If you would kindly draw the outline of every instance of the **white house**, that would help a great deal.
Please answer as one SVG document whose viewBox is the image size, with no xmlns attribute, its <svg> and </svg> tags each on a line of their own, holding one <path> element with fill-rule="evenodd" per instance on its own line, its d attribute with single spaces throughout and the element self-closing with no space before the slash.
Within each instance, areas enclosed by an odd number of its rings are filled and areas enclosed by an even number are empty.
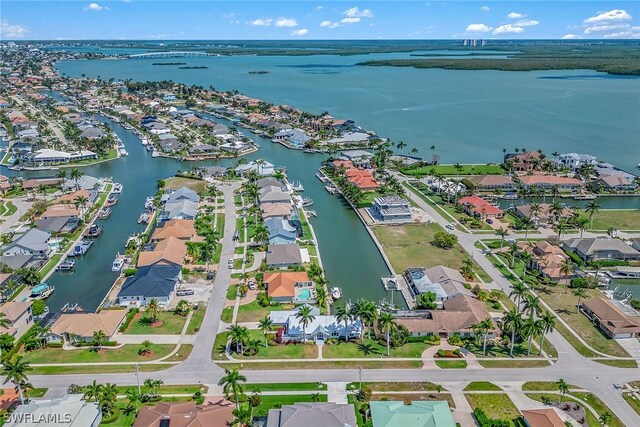
<svg viewBox="0 0 640 427">
<path fill-rule="evenodd" d="M 343 339 L 348 340 L 360 337 L 363 332 L 363 327 L 362 322 L 358 319 L 347 323 L 338 321 L 335 315 L 316 315 L 305 327 L 297 314 L 299 312 L 295 312 L 289 315 L 284 325 L 277 332 L 276 337 L 279 342 L 303 342 L 306 335 L 306 342 L 310 342 L 323 341 L 329 339 Z"/>
</svg>

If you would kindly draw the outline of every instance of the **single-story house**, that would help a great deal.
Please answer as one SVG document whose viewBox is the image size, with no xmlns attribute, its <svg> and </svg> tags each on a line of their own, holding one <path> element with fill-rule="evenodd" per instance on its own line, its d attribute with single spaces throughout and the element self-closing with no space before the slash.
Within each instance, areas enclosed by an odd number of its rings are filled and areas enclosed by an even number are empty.
<svg viewBox="0 0 640 427">
<path fill-rule="evenodd" d="M 595 186 L 603 188 L 610 191 L 634 191 L 638 186 L 634 181 L 625 176 L 621 175 L 600 175 L 598 179 L 595 182 Z"/>
<path fill-rule="evenodd" d="M 401 197 L 396 195 L 392 195 L 375 198 L 372 207 L 367 210 L 375 220 L 386 223 L 403 223 L 411 221 L 411 211 L 408 201 Z"/>
<path fill-rule="evenodd" d="M 171 426 L 182 427 L 228 427 L 234 418 L 233 413 L 235 407 L 233 403 L 223 399 L 216 402 L 209 401 L 204 405 L 197 405 L 195 401 L 183 402 L 160 402 L 153 406 L 143 406 L 140 410 L 132 427 L 167 427 Z"/>
<path fill-rule="evenodd" d="M 220 166 L 212 166 L 204 168 L 203 172 L 203 176 L 206 177 L 221 177 L 226 175 L 228 171 L 227 172 L 227 168 Z"/>
<path fill-rule="evenodd" d="M 285 405 L 278 409 L 270 409 L 268 415 L 265 427 L 292 427 L 296 426 L 319 427 L 357 427 L 357 423 L 354 406 L 351 404 L 339 404 L 331 402 L 324 402 L 322 403 L 296 403 L 292 405 Z"/>
<path fill-rule="evenodd" d="M 515 190 L 515 184 L 511 178 L 503 175 L 478 175 L 469 177 L 468 179 L 474 186 L 476 190 L 481 191 L 495 191 L 493 190 L 511 191 Z"/>
<path fill-rule="evenodd" d="M 49 206 L 46 210 L 40 217 L 40 219 L 47 219 L 58 218 L 63 217 L 68 219 L 70 218 L 79 217 L 80 213 L 79 209 L 75 205 L 67 204 L 61 204 L 54 204 Z"/>
<path fill-rule="evenodd" d="M 252 161 L 248 163 L 237 166 L 235 170 L 238 175 L 243 176 L 250 171 L 256 172 L 260 176 L 270 176 L 275 174 L 275 166 L 272 164 L 263 160 L 259 162 L 257 161 Z"/>
<path fill-rule="evenodd" d="M 640 337 L 640 312 L 626 305 L 619 301 L 600 297 L 595 297 L 582 301 L 581 306 L 581 311 L 605 333 L 609 338 L 627 338 Z"/>
<path fill-rule="evenodd" d="M 283 268 L 295 265 L 299 265 L 302 264 L 302 258 L 301 249 L 297 243 L 290 243 L 286 244 L 269 244 L 266 254 L 266 263 L 269 268 Z"/>
<path fill-rule="evenodd" d="M 616 260 L 640 260 L 640 252 L 620 239 L 616 238 L 602 237 L 594 238 L 576 238 L 568 239 L 563 241 L 563 249 L 566 251 L 573 251 L 586 262 L 611 259 Z"/>
<path fill-rule="evenodd" d="M 16 270 L 26 267 L 34 261 L 34 256 L 27 254 L 22 255 L 0 256 L 0 263 L 7 265 L 10 268 L 15 271 Z"/>
<path fill-rule="evenodd" d="M 50 328 L 50 333 L 48 339 L 51 342 L 69 342 L 73 337 L 88 342 L 93 341 L 93 333 L 99 331 L 103 331 L 109 341 L 112 341 L 118 330 L 126 318 L 127 310 L 119 309 L 107 309 L 96 313 L 78 312 L 62 313 Z"/>
<path fill-rule="evenodd" d="M 350 340 L 360 337 L 364 331 L 362 323 L 359 319 L 347 323 L 339 321 L 336 316 L 330 315 L 318 315 L 303 328 L 303 326 L 296 312 L 287 318 L 285 325 L 278 330 L 276 334 L 277 340 L 282 343 L 291 342 L 303 342 L 306 334 L 306 341 L 322 341 L 328 339 L 343 339 Z"/>
<path fill-rule="evenodd" d="M 553 187 L 557 186 L 560 191 L 580 191 L 584 185 L 584 182 L 579 179 L 575 178 L 541 174 L 535 174 L 531 175 L 525 175 L 517 177 L 525 189 L 534 188 L 542 188 L 550 191 Z"/>
<path fill-rule="evenodd" d="M 311 302 L 315 301 L 315 286 L 314 282 L 310 280 L 307 272 L 265 272 L 263 279 L 263 283 L 266 288 L 267 295 L 277 302 L 292 303 L 296 303 Z"/>
<path fill-rule="evenodd" d="M 300 306 L 293 310 L 271 311 L 269 314 L 269 318 L 271 321 L 273 326 L 286 326 L 289 316 L 294 316 L 299 312 L 300 307 L 305 306 L 310 307 L 310 313 L 312 316 L 316 316 L 320 315 L 320 311 L 318 307 L 308 304 L 304 304 Z"/>
<path fill-rule="evenodd" d="M 327 144 L 350 145 L 363 144 L 367 142 L 373 137 L 367 133 L 363 132 L 349 132 L 339 137 L 332 138 L 327 141 Z"/>
<path fill-rule="evenodd" d="M 519 249 L 531 255 L 531 266 L 537 270 L 545 276 L 553 280 L 569 279 L 573 277 L 573 272 L 564 275 L 561 271 L 563 265 L 569 258 L 561 248 L 546 241 L 538 241 L 534 242 L 518 242 Z"/>
<path fill-rule="evenodd" d="M 573 210 L 568 207 L 563 207 L 561 212 L 553 213 L 551 211 L 552 204 L 539 204 L 540 210 L 536 213 L 532 212 L 532 204 L 517 205 L 514 210 L 515 214 L 522 218 L 531 219 L 538 225 L 546 224 L 556 222 L 560 219 L 567 219 L 571 218 L 573 214 Z"/>
<path fill-rule="evenodd" d="M 412 401 L 411 405 L 407 405 L 401 400 L 397 401 L 371 401 L 369 405 L 371 413 L 371 420 L 374 427 L 455 427 L 456 423 L 453 418 L 451 410 L 447 401 Z"/>
<path fill-rule="evenodd" d="M 81 223 L 81 219 L 76 217 L 55 217 L 54 218 L 42 219 L 38 220 L 35 224 L 37 229 L 50 233 L 64 234 L 73 232 Z"/>
<path fill-rule="evenodd" d="M 274 217 L 279 218 L 287 219 L 291 216 L 293 208 L 290 202 L 288 203 L 276 202 L 278 203 L 267 203 L 261 204 L 260 208 L 262 212 L 262 218 L 265 219 Z"/>
<path fill-rule="evenodd" d="M 405 326 L 412 336 L 426 336 L 433 335 L 447 338 L 455 334 L 458 334 L 463 337 L 470 337 L 476 335 L 471 326 L 491 317 L 485 303 L 467 295 L 458 295 L 443 302 L 444 310 L 420 310 L 408 313 L 396 319 L 396 324 Z M 495 338 L 499 331 L 496 325 L 489 333 L 487 338 Z"/>
<path fill-rule="evenodd" d="M 280 187 L 274 186 L 267 186 L 259 190 L 258 199 L 261 205 L 265 203 L 291 203 L 291 199 L 290 194 L 284 191 Z"/>
<path fill-rule="evenodd" d="M 135 275 L 127 278 L 121 288 L 117 298 L 117 304 L 125 306 L 146 306 L 151 299 L 155 298 L 159 304 L 166 305 L 173 297 L 177 285 L 182 282 L 182 277 L 181 266 L 172 264 L 166 265 L 154 264 L 138 268 Z"/>
<path fill-rule="evenodd" d="M 185 241 L 179 239 L 171 236 L 163 240 L 156 244 L 152 251 L 140 251 L 137 263 L 137 267 L 149 266 L 154 264 L 161 265 L 182 265 L 186 252 L 186 245 Z"/>
<path fill-rule="evenodd" d="M 264 222 L 269 234 L 269 244 L 281 244 L 294 243 L 297 236 L 297 229 L 289 224 L 287 220 L 280 218 L 269 218 Z"/>
<path fill-rule="evenodd" d="M 188 219 L 190 220 L 195 219 L 198 208 L 198 203 L 190 200 L 178 200 L 180 201 L 166 202 L 163 208 L 158 215 L 158 221 L 160 222 L 172 219 Z"/>
<path fill-rule="evenodd" d="M 174 219 L 164 222 L 162 226 L 155 228 L 151 238 L 151 242 L 156 243 L 171 237 L 179 239 L 184 241 L 188 241 L 195 237 L 196 233 L 193 220 L 183 219 Z"/>
<path fill-rule="evenodd" d="M 194 191 L 186 187 L 182 187 L 172 192 L 168 193 L 168 196 L 166 200 L 167 203 L 175 202 L 185 200 L 189 200 L 198 203 L 200 200 L 200 196 Z"/>
<path fill-rule="evenodd" d="M 521 410 L 524 419 L 527 427 L 565 427 L 566 425 L 562 419 L 557 413 L 555 408 L 542 408 L 538 409 L 533 409 Z"/>
<path fill-rule="evenodd" d="M 285 186 L 284 182 L 274 177 L 268 176 L 270 177 L 265 177 L 258 179 L 255 183 L 258 188 L 259 189 L 263 189 L 263 188 L 272 186 L 274 187 L 278 187 L 282 190 L 284 190 Z"/>
<path fill-rule="evenodd" d="M 493 205 L 486 200 L 476 195 L 470 195 L 462 198 L 458 200 L 458 203 L 463 206 L 467 214 L 480 217 L 480 219 L 491 218 L 501 218 L 505 213 L 498 207 Z"/>
<path fill-rule="evenodd" d="M 47 420 L 64 420 L 64 423 L 56 421 L 55 425 L 63 425 L 66 427 L 98 427 L 102 419 L 102 413 L 98 402 L 89 402 L 85 400 L 83 394 L 67 394 L 62 397 L 46 400 L 39 399 L 30 401 L 24 405 L 18 406 L 15 411 L 4 425 L 6 427 L 25 427 L 50 426 L 53 424 Z"/>
<path fill-rule="evenodd" d="M 30 255 L 37 258 L 45 258 L 50 254 L 51 249 L 48 243 L 51 237 L 50 233 L 43 231 L 33 228 L 35 229 L 30 229 L 24 234 L 15 238 L 15 240 L 3 249 L 2 255 L 6 256 L 23 255 Z"/>
<path fill-rule="evenodd" d="M 458 295 L 464 295 L 471 296 L 472 292 L 466 288 L 467 282 L 459 271 L 445 266 L 436 266 L 429 268 L 418 268 L 414 267 L 406 270 L 403 275 L 413 296 L 416 297 L 427 292 L 432 292 L 436 294 L 436 303 L 441 303 Z"/>
<path fill-rule="evenodd" d="M 5 333 L 10 335 L 17 339 L 21 337 L 33 324 L 33 317 L 31 309 L 32 303 L 31 301 L 10 301 L 3 304 L 0 308 L 0 313 L 4 313 L 4 319 L 7 319 L 11 323 L 6 327 L 0 327 L 0 333 Z"/>
</svg>

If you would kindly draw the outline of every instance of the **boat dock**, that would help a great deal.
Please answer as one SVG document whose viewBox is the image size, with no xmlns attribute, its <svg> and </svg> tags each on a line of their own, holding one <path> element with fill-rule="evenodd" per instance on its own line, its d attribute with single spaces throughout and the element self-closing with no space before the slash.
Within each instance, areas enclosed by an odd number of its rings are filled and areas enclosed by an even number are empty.
<svg viewBox="0 0 640 427">
<path fill-rule="evenodd" d="M 415 305 L 415 301 L 408 288 L 408 286 L 402 274 L 389 277 L 381 277 L 381 279 L 383 286 L 386 291 L 392 291 L 391 296 L 391 304 L 393 304 L 393 296 L 395 291 L 399 291 L 402 295 L 409 309 L 413 309 Z"/>
<path fill-rule="evenodd" d="M 640 279 L 640 267 L 619 266 L 612 270 L 606 271 L 606 274 L 612 279 Z"/>
</svg>

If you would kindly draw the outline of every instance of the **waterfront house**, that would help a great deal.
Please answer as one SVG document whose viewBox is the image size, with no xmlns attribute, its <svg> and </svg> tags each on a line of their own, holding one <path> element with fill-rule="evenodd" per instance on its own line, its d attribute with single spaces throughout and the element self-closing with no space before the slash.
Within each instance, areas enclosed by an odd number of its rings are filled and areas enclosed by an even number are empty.
<svg viewBox="0 0 640 427">
<path fill-rule="evenodd" d="M 42 231 L 47 232 L 53 234 L 66 234 L 71 233 L 76 230 L 81 223 L 81 219 L 77 217 L 52 217 L 54 218 L 41 219 L 35 222 L 36 228 Z"/>
<path fill-rule="evenodd" d="M 66 219 L 74 218 L 78 218 L 80 214 L 79 208 L 74 205 L 70 204 L 54 204 L 49 206 L 46 210 L 40 217 L 40 219 L 67 218 Z"/>
<path fill-rule="evenodd" d="M 196 233 L 193 220 L 183 219 L 173 219 L 165 222 L 160 226 L 155 228 L 151 237 L 151 243 L 157 243 L 171 237 L 185 241 L 189 241 L 195 237 Z"/>
<path fill-rule="evenodd" d="M 519 205 L 515 207 L 514 212 L 519 217 L 527 219 L 532 219 L 537 226 L 554 223 L 562 219 L 567 220 L 573 216 L 573 210 L 568 207 L 563 207 L 561 213 L 551 213 L 551 204 L 543 204 L 539 204 L 540 211 L 534 215 L 531 210 L 531 204 Z"/>
<path fill-rule="evenodd" d="M 105 184 L 101 179 L 92 176 L 86 175 L 82 175 L 77 181 L 77 183 L 75 179 L 67 179 L 62 185 L 62 189 L 65 191 L 69 191 L 73 190 L 75 191 L 86 190 L 90 191 L 92 190 L 101 191 Z"/>
<path fill-rule="evenodd" d="M 83 129 L 81 135 L 86 138 L 90 140 L 101 139 L 105 137 L 106 136 L 103 130 L 97 127 L 92 126 L 88 126 Z"/>
<path fill-rule="evenodd" d="M 279 131 L 272 136 L 275 141 L 286 141 L 295 147 L 303 147 L 308 141 L 313 140 L 303 130 L 297 128 L 284 130 Z"/>
<path fill-rule="evenodd" d="M 346 150 L 341 153 L 341 157 L 351 162 L 354 166 L 362 168 L 369 168 L 371 165 L 371 161 L 374 157 L 373 153 L 365 150 Z"/>
<path fill-rule="evenodd" d="M 358 319 L 351 321 L 347 323 L 339 321 L 334 315 L 317 315 L 304 329 L 300 320 L 297 316 L 298 311 L 294 311 L 288 317 L 284 326 L 280 327 L 276 334 L 277 341 L 281 343 L 296 342 L 303 342 L 306 333 L 306 342 L 310 342 L 323 341 L 329 339 L 342 339 L 349 340 L 359 338 L 364 331 L 362 321 Z"/>
<path fill-rule="evenodd" d="M 117 304 L 124 306 L 146 306 L 152 298 L 157 299 L 160 305 L 167 305 L 174 295 L 177 285 L 182 282 L 182 274 L 180 265 L 170 264 L 163 265 L 159 264 L 152 264 L 150 265 L 138 268 L 135 275 L 127 278 L 121 288 L 117 298 Z"/>
<path fill-rule="evenodd" d="M 504 212 L 498 207 L 493 205 L 486 200 L 476 195 L 470 195 L 462 198 L 458 200 L 458 203 L 463 206 L 466 213 L 470 215 L 481 219 L 492 218 L 503 218 Z"/>
<path fill-rule="evenodd" d="M 10 190 L 12 187 L 11 183 L 8 177 L 3 175 L 0 175 L 0 194 L 3 194 Z"/>
<path fill-rule="evenodd" d="M 401 197 L 396 195 L 389 195 L 391 196 L 386 196 L 375 198 L 372 206 L 368 210 L 374 220 L 386 223 L 405 223 L 411 221 L 411 212 L 408 201 Z"/>
<path fill-rule="evenodd" d="M 596 157 L 591 155 L 586 154 L 572 153 L 564 153 L 566 154 L 561 154 L 556 158 L 555 163 L 556 167 L 564 168 L 568 168 L 574 171 L 578 170 L 581 166 L 586 165 L 595 165 L 597 161 Z"/>
<path fill-rule="evenodd" d="M 240 176 L 245 176 L 248 172 L 252 171 L 256 173 L 260 176 L 271 176 L 275 174 L 275 166 L 272 164 L 263 160 L 261 161 L 252 161 L 248 163 L 240 165 L 235 169 L 236 173 Z"/>
<path fill-rule="evenodd" d="M 278 179 L 274 177 L 268 176 L 270 177 L 265 177 L 258 179 L 255 183 L 258 188 L 258 189 L 262 189 L 266 187 L 278 187 L 282 190 L 284 191 L 285 189 L 285 183 L 281 180 Z"/>
<path fill-rule="evenodd" d="M 528 152 L 514 153 L 507 153 L 504 158 L 504 163 L 511 163 L 511 170 L 518 171 L 530 172 L 530 171 L 542 169 L 546 161 L 541 153 L 534 151 L 526 151 Z"/>
<path fill-rule="evenodd" d="M 339 137 L 332 138 L 327 141 L 327 145 L 336 144 L 341 146 L 350 145 L 366 145 L 372 137 L 372 136 L 367 133 L 363 132 L 349 132 Z"/>
<path fill-rule="evenodd" d="M 376 190 L 379 186 L 378 182 L 374 178 L 371 172 L 368 170 L 353 168 L 347 170 L 346 173 L 347 180 L 352 184 L 358 187 L 364 191 L 371 191 Z"/>
<path fill-rule="evenodd" d="M 569 279 L 573 277 L 573 273 L 565 274 L 561 272 L 562 266 L 569 258 L 561 248 L 548 242 L 543 240 L 534 242 L 518 242 L 518 248 L 522 251 L 531 255 L 531 267 L 537 270 L 544 276 L 552 280 L 558 280 Z"/>
<path fill-rule="evenodd" d="M 539 174 L 534 174 L 530 175 L 524 175 L 517 177 L 524 189 L 539 188 L 547 190 L 551 190 L 556 186 L 560 191 L 573 192 L 577 192 L 581 191 L 584 185 L 584 182 L 576 178 L 565 177 L 553 175 Z"/>
<path fill-rule="evenodd" d="M 443 310 L 426 310 L 404 311 L 396 313 L 396 323 L 406 327 L 412 336 L 438 336 L 445 338 L 458 334 L 462 337 L 473 337 L 475 333 L 472 326 L 486 319 L 491 318 L 485 303 L 467 295 L 458 295 L 443 302 Z M 489 331 L 488 338 L 495 338 L 499 331 L 496 325 Z"/>
<path fill-rule="evenodd" d="M 640 252 L 620 239 L 607 237 L 597 237 L 593 238 L 577 238 L 567 239 L 562 242 L 564 251 L 571 251 L 575 253 L 586 262 L 602 260 L 640 260 Z"/>
<path fill-rule="evenodd" d="M 565 427 L 566 425 L 560 416 L 558 414 L 558 408 L 542 408 L 538 409 L 533 409 L 521 410 L 525 422 L 527 427 Z"/>
<path fill-rule="evenodd" d="M 475 190 L 480 191 L 493 191 L 497 190 L 506 191 L 515 191 L 515 184 L 511 178 L 503 175 L 478 175 L 469 177 L 468 179 L 474 186 Z"/>
<path fill-rule="evenodd" d="M 297 229 L 289 224 L 287 220 L 280 218 L 269 218 L 264 221 L 264 223 L 269 233 L 269 244 L 281 244 L 294 243 L 297 236 Z"/>
<path fill-rule="evenodd" d="M 8 418 L 4 426 L 7 427 L 35 427 L 42 426 L 63 425 L 66 427 L 98 427 L 102 419 L 102 412 L 98 402 L 89 402 L 85 400 L 83 394 L 65 394 L 63 397 L 45 400 L 40 399 L 36 400 L 30 400 L 24 405 L 19 405 L 13 413 Z M 52 424 L 51 420 L 58 420 Z"/>
<path fill-rule="evenodd" d="M 160 222 L 167 221 L 173 219 L 184 219 L 193 220 L 196 216 L 198 208 L 198 203 L 190 200 L 181 200 L 173 202 L 166 202 L 163 208 L 158 215 L 157 220 Z"/>
<path fill-rule="evenodd" d="M 182 265 L 186 252 L 186 242 L 170 235 L 168 238 L 162 240 L 156 244 L 152 251 L 141 251 L 138 256 L 137 267 L 147 266 L 155 264 L 160 265 Z"/>
<path fill-rule="evenodd" d="M 234 404 L 224 399 L 221 399 L 215 402 L 209 401 L 203 405 L 198 405 L 195 401 L 181 402 L 160 402 L 153 406 L 143 406 L 138 413 L 135 421 L 132 427 L 225 427 L 230 426 L 234 418 L 233 411 L 235 408 Z"/>
<path fill-rule="evenodd" d="M 293 209 L 292 205 L 289 203 L 285 203 L 279 202 L 277 203 L 267 203 L 261 204 L 260 208 L 262 212 L 262 218 L 266 220 L 266 219 L 274 217 L 287 219 L 291 216 Z"/>
<path fill-rule="evenodd" d="M 621 192 L 630 191 L 634 191 L 638 188 L 638 184 L 636 183 L 634 179 L 630 179 L 623 175 L 600 175 L 597 180 L 594 181 L 594 186 L 601 188 L 607 191 Z"/>
<path fill-rule="evenodd" d="M 30 301 L 9 301 L 0 306 L 0 313 L 4 314 L 4 319 L 9 320 L 9 325 L 6 327 L 0 327 L 0 334 L 7 334 L 18 340 L 33 324 L 33 315 L 31 310 L 32 302 Z"/>
<path fill-rule="evenodd" d="M 600 297 L 594 297 L 581 302 L 581 311 L 602 330 L 604 334 L 611 338 L 627 338 L 640 337 L 640 312 L 619 301 Z"/>
<path fill-rule="evenodd" d="M 176 137 L 171 136 L 163 139 L 161 138 L 157 143 L 157 144 L 163 152 L 167 153 L 171 153 L 176 152 L 182 150 L 186 145 L 180 141 Z"/>
<path fill-rule="evenodd" d="M 114 341 L 119 328 L 126 318 L 127 310 L 119 309 L 107 309 L 97 313 L 77 312 L 62 313 L 54 322 L 51 326 L 48 338 L 48 342 L 62 342 L 67 343 L 74 340 L 81 340 L 87 342 L 93 341 L 93 333 L 97 331 L 104 331 L 108 341 Z"/>
<path fill-rule="evenodd" d="M 220 166 L 209 166 L 211 167 L 206 167 L 203 169 L 202 176 L 204 178 L 224 177 L 227 173 L 228 172 L 227 168 Z"/>
<path fill-rule="evenodd" d="M 455 427 L 456 425 L 447 401 L 412 401 L 411 405 L 407 405 L 401 400 L 399 401 L 371 401 L 369 404 L 371 415 L 372 427 Z"/>
<path fill-rule="evenodd" d="M 309 278 L 307 273 L 303 271 L 301 272 L 265 272 L 263 279 L 263 283 L 266 289 L 267 294 L 274 301 L 284 303 L 292 303 L 315 302 L 315 284 Z"/>
<path fill-rule="evenodd" d="M 357 423 L 354 406 L 351 404 L 341 404 L 330 402 L 324 403 L 296 403 L 292 405 L 285 405 L 277 409 L 270 409 L 268 415 L 265 427 L 293 427 L 297 426 L 316 427 L 357 427 Z"/>
<path fill-rule="evenodd" d="M 33 264 L 38 264 L 37 260 L 35 260 L 33 256 L 26 254 L 28 255 L 22 255 L 0 256 L 0 263 L 5 264 L 14 271 L 23 268 L 25 268 Z"/>
<path fill-rule="evenodd" d="M 279 327 L 286 325 L 290 316 L 294 316 L 298 313 L 300 308 L 304 306 L 309 307 L 312 316 L 320 316 L 320 309 L 316 306 L 307 304 L 303 304 L 299 306 L 292 310 L 282 310 L 272 311 L 268 314 L 273 326 Z"/>
<path fill-rule="evenodd" d="M 261 205 L 265 203 L 291 203 L 291 199 L 290 194 L 284 191 L 280 187 L 274 186 L 267 186 L 259 190 L 258 200 Z"/>
<path fill-rule="evenodd" d="M 36 258 L 47 258 L 51 250 L 51 249 L 48 243 L 51 237 L 50 233 L 36 229 L 29 229 L 25 234 L 15 237 L 14 241 L 6 246 L 3 250 L 2 254 L 6 256 L 25 255 L 29 255 Z"/>
<path fill-rule="evenodd" d="M 186 187 L 180 187 L 180 188 L 167 194 L 166 201 L 167 203 L 176 202 L 184 200 L 188 200 L 197 203 L 200 201 L 200 196 L 194 191 Z"/>
<path fill-rule="evenodd" d="M 436 302 L 440 304 L 445 301 L 459 295 L 466 295 L 471 296 L 472 292 L 466 287 L 470 287 L 460 272 L 445 266 L 437 266 L 429 268 L 409 268 L 404 272 L 403 276 L 408 285 L 409 290 L 414 297 L 416 297 L 427 292 L 433 292 L 436 296 Z"/>
<path fill-rule="evenodd" d="M 269 244 L 266 254 L 266 263 L 268 268 L 285 268 L 291 266 L 302 265 L 302 260 L 301 249 L 297 243 L 291 243 L 287 244 Z"/>
</svg>

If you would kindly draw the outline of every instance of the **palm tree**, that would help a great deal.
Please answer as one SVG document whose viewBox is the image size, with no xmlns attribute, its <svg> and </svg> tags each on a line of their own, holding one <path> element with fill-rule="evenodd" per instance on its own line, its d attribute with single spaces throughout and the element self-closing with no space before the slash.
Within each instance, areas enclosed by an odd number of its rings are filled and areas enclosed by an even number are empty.
<svg viewBox="0 0 640 427">
<path fill-rule="evenodd" d="M 232 423 L 232 425 L 236 425 L 245 427 L 249 427 L 253 426 L 252 416 L 250 410 L 243 408 L 235 408 L 232 413 L 234 416 Z"/>
<path fill-rule="evenodd" d="M 589 219 L 585 217 L 580 216 L 573 221 L 574 225 L 580 230 L 580 238 L 584 237 L 583 236 L 583 232 L 587 229 L 587 225 L 589 224 Z"/>
<path fill-rule="evenodd" d="M 512 290 L 509 295 L 509 297 L 516 297 L 517 299 L 517 309 L 519 313 L 520 311 L 522 298 L 524 298 L 527 294 L 527 289 L 523 282 L 517 282 L 512 285 Z"/>
<path fill-rule="evenodd" d="M 493 328 L 493 323 L 491 318 L 487 318 L 471 326 L 472 330 L 477 334 L 483 335 L 483 355 L 486 355 L 486 344 L 489 331 Z"/>
<path fill-rule="evenodd" d="M 67 177 L 67 171 L 64 169 L 59 169 L 56 174 L 56 178 L 58 178 L 64 181 Z"/>
<path fill-rule="evenodd" d="M 108 383 L 102 387 L 98 399 L 98 401 L 103 413 L 107 415 L 112 415 L 113 406 L 116 400 L 118 393 L 117 385 Z"/>
<path fill-rule="evenodd" d="M 89 385 L 85 387 L 84 398 L 88 401 L 97 401 L 99 395 L 101 390 L 102 386 L 101 384 L 98 384 L 96 380 L 92 380 L 94 381 Z"/>
<path fill-rule="evenodd" d="M 269 240 L 269 232 L 267 228 L 267 227 L 262 224 L 258 226 L 257 225 L 253 239 L 262 246 Z"/>
<path fill-rule="evenodd" d="M 543 353 L 542 352 L 545 338 L 545 334 L 549 333 L 554 331 L 555 325 L 555 317 L 549 312 L 547 311 L 541 316 L 540 320 L 542 327 L 540 347 L 540 351 L 539 354 Z"/>
<path fill-rule="evenodd" d="M 79 190 L 79 179 L 85 174 L 77 168 L 73 168 L 70 173 L 70 179 L 74 181 L 76 185 L 76 190 Z"/>
<path fill-rule="evenodd" d="M 386 337 L 387 356 L 390 356 L 390 338 L 391 332 L 397 328 L 397 325 L 395 321 L 395 317 L 392 313 L 388 312 L 382 312 L 379 317 L 378 322 L 380 330 L 385 333 Z"/>
<path fill-rule="evenodd" d="M 260 320 L 259 325 L 259 329 L 263 332 L 265 339 L 265 348 L 269 347 L 268 346 L 267 332 L 271 329 L 273 323 L 269 316 L 268 315 L 266 316 Z"/>
<path fill-rule="evenodd" d="M 33 370 L 28 363 L 23 361 L 23 356 L 17 356 L 9 360 L 4 361 L 2 365 L 2 370 L 0 374 L 5 376 L 4 385 L 8 382 L 13 382 L 17 387 L 20 399 L 22 405 L 24 405 L 24 399 L 22 387 L 22 384 L 28 382 L 27 371 Z"/>
<path fill-rule="evenodd" d="M 244 346 L 249 337 L 248 329 L 246 327 L 237 325 L 232 325 L 228 327 L 230 332 L 229 334 L 232 343 L 235 347 L 236 352 L 239 354 L 244 354 Z"/>
<path fill-rule="evenodd" d="M 513 352 L 515 341 L 515 336 L 521 326 L 523 321 L 521 313 L 516 309 L 512 309 L 503 316 L 502 321 L 504 331 L 511 333 L 511 339 L 509 356 L 513 357 Z"/>
<path fill-rule="evenodd" d="M 527 294 L 524 299 L 524 307 L 523 314 L 530 316 L 538 315 L 541 311 L 540 298 L 531 294 Z"/>
<path fill-rule="evenodd" d="M 560 378 L 556 383 L 557 387 L 560 392 L 561 396 L 560 403 L 563 399 L 565 395 L 569 390 L 569 386 L 564 379 Z"/>
<path fill-rule="evenodd" d="M 6 317 L 5 313 L 0 312 L 0 329 L 8 329 L 11 324 L 12 323 L 10 319 L 6 318 Z M 0 346 L 0 358 L 2 353 L 2 348 Z"/>
<path fill-rule="evenodd" d="M 318 307 L 326 307 L 328 303 L 328 296 L 326 288 L 323 284 L 319 283 L 316 287 L 316 300 Z"/>
<path fill-rule="evenodd" d="M 43 184 L 40 184 L 37 188 L 37 193 L 43 194 L 44 197 L 42 198 L 46 199 L 47 186 Z"/>
<path fill-rule="evenodd" d="M 240 382 L 246 382 L 246 377 L 241 374 L 237 369 L 225 369 L 225 374 L 218 383 L 218 385 L 223 386 L 223 390 L 226 395 L 230 395 L 229 390 L 233 393 L 236 405 L 236 409 L 239 409 L 239 403 L 238 394 L 242 392 L 243 388 Z"/>
<path fill-rule="evenodd" d="M 397 145 L 396 143 L 396 147 L 401 153 L 403 149 L 406 148 L 407 144 L 406 143 L 402 141 L 398 141 Z"/>
<path fill-rule="evenodd" d="M 103 330 L 93 331 L 93 345 L 99 347 L 99 350 L 102 350 L 102 346 L 107 337 L 105 332 Z"/>
<path fill-rule="evenodd" d="M 524 320 L 521 330 L 522 333 L 525 338 L 528 339 L 528 343 L 527 356 L 531 355 L 530 354 L 532 342 L 534 337 L 541 334 L 543 329 L 542 321 L 535 319 L 532 315 Z"/>
<path fill-rule="evenodd" d="M 605 427 L 611 422 L 613 418 L 610 412 L 606 411 L 602 413 L 599 418 L 599 422 Z"/>
<path fill-rule="evenodd" d="M 563 262 L 560 266 L 560 267 L 559 271 L 561 275 L 565 277 L 565 284 L 568 286 L 570 276 L 573 274 L 573 266 L 570 259 L 566 258 Z"/>
<path fill-rule="evenodd" d="M 351 312 L 349 309 L 346 305 L 347 304 L 340 305 L 342 306 L 337 307 L 335 314 L 336 320 L 339 322 L 344 322 L 345 326 L 345 332 L 348 328 L 350 320 L 351 322 L 352 316 Z M 345 335 L 345 339 L 346 341 L 348 335 L 346 332 Z"/>
<path fill-rule="evenodd" d="M 589 297 L 587 291 L 583 288 L 578 288 L 573 291 L 573 295 L 577 297 L 578 297 L 577 307 L 576 312 L 579 312 L 581 301 L 581 299 Z"/>
<path fill-rule="evenodd" d="M 155 298 L 151 298 L 147 307 L 146 311 L 149 316 L 150 316 L 154 324 L 158 321 L 159 312 L 160 310 L 158 300 Z"/>
<path fill-rule="evenodd" d="M 502 250 L 503 246 L 505 237 L 509 235 L 508 231 L 501 227 L 499 229 L 495 231 L 495 234 L 501 238 L 500 243 L 500 253 Z"/>
<path fill-rule="evenodd" d="M 540 204 L 538 203 L 532 203 L 530 206 L 530 214 L 529 218 L 531 219 L 533 218 L 537 218 L 540 213 L 541 213 L 542 208 Z"/>
<path fill-rule="evenodd" d="M 554 227 L 554 232 L 555 230 L 558 234 L 558 235 L 559 240 L 562 236 L 562 234 L 565 234 L 568 228 L 568 223 L 563 219 L 559 220 Z"/>
<path fill-rule="evenodd" d="M 81 195 L 78 195 L 75 199 L 74 201 L 76 206 L 81 208 L 81 215 L 83 215 L 86 207 L 88 205 L 89 201 L 90 200 L 86 197 Z"/>
<path fill-rule="evenodd" d="M 303 327 L 303 342 L 306 342 L 306 327 L 316 318 L 312 313 L 312 309 L 309 305 L 304 305 L 300 308 L 296 314 L 296 318 L 299 319 Z"/>
<path fill-rule="evenodd" d="M 589 202 L 588 202 L 585 207 L 584 211 L 588 214 L 588 218 L 590 222 L 590 227 L 592 230 L 593 226 L 593 218 L 595 214 L 599 212 L 599 208 L 602 206 L 597 203 L 597 200 L 593 200 Z"/>
</svg>

